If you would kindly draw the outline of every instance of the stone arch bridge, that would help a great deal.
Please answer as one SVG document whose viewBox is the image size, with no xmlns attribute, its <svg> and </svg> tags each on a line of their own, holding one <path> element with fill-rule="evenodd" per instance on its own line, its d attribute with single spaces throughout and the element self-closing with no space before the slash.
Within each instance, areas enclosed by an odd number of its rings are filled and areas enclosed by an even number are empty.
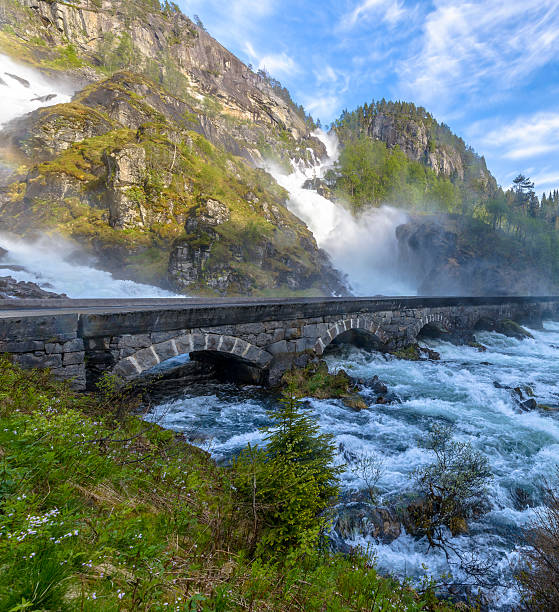
<svg viewBox="0 0 559 612">
<path fill-rule="evenodd" d="M 559 318 L 559 297 L 510 297 L 390 298 L 371 298 L 237 299 L 140 299 L 118 300 L 0 300 L 0 351 L 12 354 L 14 361 L 25 367 L 50 367 L 58 378 L 71 380 L 76 389 L 93 388 L 103 372 L 112 372 L 127 382 L 139 378 L 170 358 L 187 354 L 203 363 L 212 363 L 253 381 L 272 384 L 293 364 L 302 365 L 313 355 L 321 356 L 331 343 L 346 341 L 385 351 L 403 348 L 414 343 L 423 331 L 446 333 L 472 331 L 478 325 L 508 319 L 537 328 L 545 318 Z"/>
</svg>

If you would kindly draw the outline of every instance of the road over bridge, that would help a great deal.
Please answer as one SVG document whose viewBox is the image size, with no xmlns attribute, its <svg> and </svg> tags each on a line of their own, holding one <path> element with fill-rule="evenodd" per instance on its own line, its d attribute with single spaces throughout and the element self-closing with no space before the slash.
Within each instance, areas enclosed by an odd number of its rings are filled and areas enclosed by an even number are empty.
<svg viewBox="0 0 559 612">
<path fill-rule="evenodd" d="M 313 355 L 321 356 L 332 342 L 348 341 L 387 351 L 411 345 L 425 331 L 444 333 L 470 331 L 506 319 L 533 326 L 541 325 L 542 319 L 559 317 L 559 296 L 551 297 L 383 297 L 361 298 L 233 299 L 170 298 L 111 300 L 104 299 L 86 300 L 0 300 L 0 352 L 11 354 L 15 362 L 25 367 L 51 368 L 58 378 L 70 380 L 76 389 L 93 388 L 103 372 L 111 372 L 128 381 L 138 378 L 166 360 L 185 354 L 203 361 L 212 361 L 235 372 L 249 372 L 252 378 L 264 383 L 277 381 L 283 372 L 294 364 L 301 365 Z"/>
</svg>

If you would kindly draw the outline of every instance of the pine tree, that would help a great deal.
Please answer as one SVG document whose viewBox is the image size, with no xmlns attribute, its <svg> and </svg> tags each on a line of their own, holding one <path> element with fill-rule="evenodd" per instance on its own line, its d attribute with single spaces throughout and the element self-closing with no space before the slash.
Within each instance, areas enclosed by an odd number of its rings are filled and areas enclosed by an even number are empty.
<svg viewBox="0 0 559 612">
<path fill-rule="evenodd" d="M 255 526 L 255 538 L 260 540 L 255 547 L 257 555 L 272 556 L 292 550 L 309 551 L 316 547 L 320 534 L 328 524 L 328 518 L 325 514 L 339 492 L 339 475 L 342 468 L 333 466 L 335 447 L 332 434 L 323 434 L 308 410 L 304 409 L 293 388 L 289 388 L 284 394 L 277 408 L 267 412 L 274 425 L 263 428 L 267 445 L 266 450 L 247 448 L 241 453 L 235 465 L 238 476 L 236 486 L 241 496 L 251 504 Z"/>
</svg>

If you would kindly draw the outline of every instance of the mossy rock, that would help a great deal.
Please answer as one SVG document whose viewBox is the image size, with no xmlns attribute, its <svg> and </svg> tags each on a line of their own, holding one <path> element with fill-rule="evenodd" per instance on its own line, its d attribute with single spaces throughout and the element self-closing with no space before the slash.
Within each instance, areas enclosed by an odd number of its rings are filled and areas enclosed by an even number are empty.
<svg viewBox="0 0 559 612">
<path fill-rule="evenodd" d="M 344 398 L 343 401 L 344 405 L 359 413 L 362 410 L 366 410 L 368 407 L 367 403 L 358 395 L 356 395 Z"/>
<path fill-rule="evenodd" d="M 469 342 L 468 341 L 467 346 L 474 348 L 475 348 L 480 352 L 485 352 L 487 351 L 487 347 L 484 345 L 480 343 L 476 342 Z"/>
<path fill-rule="evenodd" d="M 533 339 L 533 335 L 516 322 L 509 319 L 505 319 L 496 323 L 495 327 L 495 331 L 504 335 L 515 338 L 520 340 L 527 339 Z"/>
<path fill-rule="evenodd" d="M 293 386 L 302 397 L 311 397 L 319 399 L 325 399 L 336 398 L 343 399 L 347 406 L 360 410 L 367 407 L 365 403 L 359 404 L 358 400 L 357 389 L 353 381 L 345 371 L 341 370 L 335 374 L 331 374 L 325 361 L 310 362 L 306 367 L 293 369 L 285 373 L 282 379 L 282 386 Z M 346 403 L 347 399 L 351 404 Z"/>
<path fill-rule="evenodd" d="M 421 360 L 421 354 L 420 349 L 418 344 L 411 344 L 409 346 L 395 350 L 391 352 L 392 355 L 399 359 L 411 361 L 417 361 Z"/>
</svg>

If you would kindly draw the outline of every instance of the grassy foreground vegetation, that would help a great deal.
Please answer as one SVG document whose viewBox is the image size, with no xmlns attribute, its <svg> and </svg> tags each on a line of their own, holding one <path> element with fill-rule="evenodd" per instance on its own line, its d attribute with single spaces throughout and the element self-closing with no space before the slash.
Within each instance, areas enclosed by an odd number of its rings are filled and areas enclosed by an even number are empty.
<svg viewBox="0 0 559 612">
<path fill-rule="evenodd" d="M 337 471 L 331 467 L 331 439 L 321 435 L 293 400 L 287 399 L 275 414 L 275 429 L 268 432 L 268 450 L 247 449 L 232 467 L 217 466 L 205 452 L 188 444 L 184 438 L 129 414 L 132 400 L 116 393 L 110 383 L 96 395 L 77 395 L 42 371 L 21 371 L 4 358 L 0 362 L 0 610 L 197 610 L 451 610 L 450 604 L 437 602 L 428 583 L 420 593 L 389 578 L 379 576 L 365 556 L 358 553 L 348 557 L 330 554 L 318 539 L 328 519 L 325 513 L 337 488 Z"/>
</svg>

